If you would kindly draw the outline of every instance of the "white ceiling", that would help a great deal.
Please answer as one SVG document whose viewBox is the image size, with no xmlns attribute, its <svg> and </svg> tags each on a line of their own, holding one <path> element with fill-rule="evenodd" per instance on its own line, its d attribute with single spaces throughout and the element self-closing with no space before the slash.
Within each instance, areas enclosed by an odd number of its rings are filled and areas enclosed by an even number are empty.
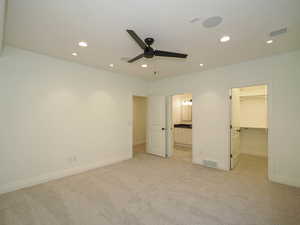
<svg viewBox="0 0 300 225">
<path fill-rule="evenodd" d="M 5 40 L 7 44 L 45 54 L 74 61 L 108 70 L 149 78 L 154 78 L 153 71 L 159 71 L 159 77 L 169 76 L 189 73 L 237 63 L 248 60 L 280 53 L 300 48 L 300 0 L 172 0 L 154 0 L 150 1 L 136 0 L 124 0 L 120 1 L 100 0 L 8 0 L 6 35 Z M 134 57 L 142 52 L 136 43 L 126 34 L 126 29 L 134 29 L 142 38 L 151 37 L 155 38 L 154 47 L 161 50 L 174 51 L 190 54 L 187 60 L 163 58 L 145 59 L 132 64 L 122 61 L 122 57 Z M 208 29 L 202 26 L 203 20 L 211 16 L 223 16 L 223 23 L 217 27 Z M 288 33 L 275 38 L 273 44 L 267 45 L 266 40 L 270 39 L 268 35 L 271 31 L 276 30 L 288 26 Z M 78 48 L 77 43 L 83 39 L 89 43 L 89 48 Z M 219 38 L 224 35 L 231 35 L 231 41 L 226 43 L 220 43 Z M 199 21 L 192 24 L 188 22 L 195 17 L 199 17 Z M 145 62 L 150 65 L 147 69 L 141 68 L 140 65 Z M 78 58 L 70 55 L 75 51 L 79 53 Z M 109 66 L 110 62 L 116 65 L 112 70 Z M 204 68 L 199 67 L 199 63 L 204 63 Z"/>
</svg>

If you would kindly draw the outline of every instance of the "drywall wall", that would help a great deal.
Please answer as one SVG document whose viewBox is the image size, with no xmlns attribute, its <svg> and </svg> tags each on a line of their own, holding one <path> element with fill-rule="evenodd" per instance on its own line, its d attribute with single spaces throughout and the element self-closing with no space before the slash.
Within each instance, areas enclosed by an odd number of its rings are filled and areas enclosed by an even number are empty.
<svg viewBox="0 0 300 225">
<path fill-rule="evenodd" d="M 231 125 L 235 128 L 239 129 L 241 122 L 241 112 L 240 105 L 241 107 L 240 100 L 240 89 L 238 88 L 233 88 L 231 91 L 232 100 L 231 103 Z"/>
<path fill-rule="evenodd" d="M 240 100 L 240 126 L 242 127 L 257 128 L 267 128 L 267 97 L 265 96 L 248 96 L 246 97 L 241 97 Z"/>
<path fill-rule="evenodd" d="M 254 96 L 263 95 L 267 95 L 267 86 L 265 85 L 258 85 L 254 86 L 250 86 L 239 88 L 240 90 L 240 96 Z"/>
<path fill-rule="evenodd" d="M 176 96 L 172 96 L 172 118 L 173 124 L 180 124 L 181 122 L 181 113 L 182 99 L 182 95 L 174 95 Z"/>
<path fill-rule="evenodd" d="M 5 192 L 78 172 L 130 158 L 132 154 L 132 95 L 144 95 L 148 87 L 146 82 L 139 79 L 106 71 L 99 70 L 89 67 L 9 47 L 6 47 L 3 55 L 0 59 L 0 103 L 1 113 L 0 122 L 1 126 L 0 133 L 0 192 Z"/>
<path fill-rule="evenodd" d="M 146 143 L 147 117 L 147 99 L 146 97 L 134 96 L 133 99 L 133 144 L 136 145 L 142 144 Z"/>
<path fill-rule="evenodd" d="M 0 55 L 2 52 L 3 48 L 4 32 L 5 18 L 6 4 L 6 0 L 0 0 Z"/>
<path fill-rule="evenodd" d="M 296 186 L 300 186 L 300 139 L 299 134 L 300 122 L 299 118 L 300 112 L 300 103 L 299 99 L 300 91 L 299 87 L 300 81 L 300 51 L 285 54 L 224 67 L 212 70 L 156 81 L 151 84 L 151 93 L 159 95 L 173 95 L 179 93 L 192 93 L 193 97 L 193 162 L 203 164 L 203 160 L 213 160 L 217 162 L 219 168 L 225 170 L 229 169 L 229 122 L 230 115 L 229 105 L 229 89 L 235 87 L 242 87 L 247 85 L 268 84 L 269 119 L 268 123 L 269 127 L 269 178 L 274 181 Z"/>
<path fill-rule="evenodd" d="M 240 143 L 241 153 L 244 154 L 252 155 L 256 156 L 267 157 L 267 129 L 255 128 L 241 128 L 240 137 Z"/>
<path fill-rule="evenodd" d="M 191 124 L 192 122 L 192 106 L 184 106 L 183 103 L 184 101 L 188 101 L 192 99 L 192 95 L 187 93 L 185 94 L 176 95 L 172 96 L 172 114 L 173 124 L 182 124 L 180 123 Z M 188 120 L 184 120 L 184 118 L 189 118 Z"/>
</svg>

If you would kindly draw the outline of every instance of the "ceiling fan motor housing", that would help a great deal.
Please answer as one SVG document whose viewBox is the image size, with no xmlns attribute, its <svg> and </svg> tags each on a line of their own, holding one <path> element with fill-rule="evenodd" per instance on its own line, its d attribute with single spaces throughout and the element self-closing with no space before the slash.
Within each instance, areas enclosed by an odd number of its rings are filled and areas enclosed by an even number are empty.
<svg viewBox="0 0 300 225">
<path fill-rule="evenodd" d="M 146 49 L 145 47 L 144 53 L 144 57 L 147 58 L 153 58 L 154 56 L 154 52 L 153 48 L 149 47 L 147 47 Z"/>
</svg>

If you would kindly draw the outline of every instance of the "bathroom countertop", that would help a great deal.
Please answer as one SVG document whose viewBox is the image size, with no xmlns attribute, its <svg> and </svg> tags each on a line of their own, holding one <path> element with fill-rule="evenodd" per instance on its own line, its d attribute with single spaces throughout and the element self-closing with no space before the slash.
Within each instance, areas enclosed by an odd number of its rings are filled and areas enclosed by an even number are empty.
<svg viewBox="0 0 300 225">
<path fill-rule="evenodd" d="M 174 124 L 174 128 L 181 128 L 192 129 L 192 124 Z"/>
</svg>

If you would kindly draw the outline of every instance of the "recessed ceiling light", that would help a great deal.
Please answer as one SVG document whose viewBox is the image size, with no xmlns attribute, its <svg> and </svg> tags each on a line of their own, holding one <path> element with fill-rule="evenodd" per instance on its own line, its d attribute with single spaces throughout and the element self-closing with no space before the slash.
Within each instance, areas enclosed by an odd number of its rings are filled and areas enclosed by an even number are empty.
<svg viewBox="0 0 300 225">
<path fill-rule="evenodd" d="M 146 68 L 149 66 L 146 64 L 142 64 L 141 67 Z"/>
<path fill-rule="evenodd" d="M 79 55 L 75 52 L 71 54 L 73 55 L 71 56 L 77 56 Z"/>
<path fill-rule="evenodd" d="M 228 36 L 223 36 L 220 40 L 220 42 L 226 42 L 230 40 L 230 37 Z"/>
<path fill-rule="evenodd" d="M 112 64 L 108 65 L 112 68 L 114 67 L 114 64 Z"/>
<path fill-rule="evenodd" d="M 82 41 L 77 44 L 81 47 L 87 47 L 89 45 L 87 44 L 89 43 Z"/>
<path fill-rule="evenodd" d="M 200 66 L 201 67 L 203 67 L 205 65 L 201 63 Z"/>
<path fill-rule="evenodd" d="M 269 40 L 265 42 L 268 44 L 272 44 L 273 42 L 273 40 Z"/>
</svg>

